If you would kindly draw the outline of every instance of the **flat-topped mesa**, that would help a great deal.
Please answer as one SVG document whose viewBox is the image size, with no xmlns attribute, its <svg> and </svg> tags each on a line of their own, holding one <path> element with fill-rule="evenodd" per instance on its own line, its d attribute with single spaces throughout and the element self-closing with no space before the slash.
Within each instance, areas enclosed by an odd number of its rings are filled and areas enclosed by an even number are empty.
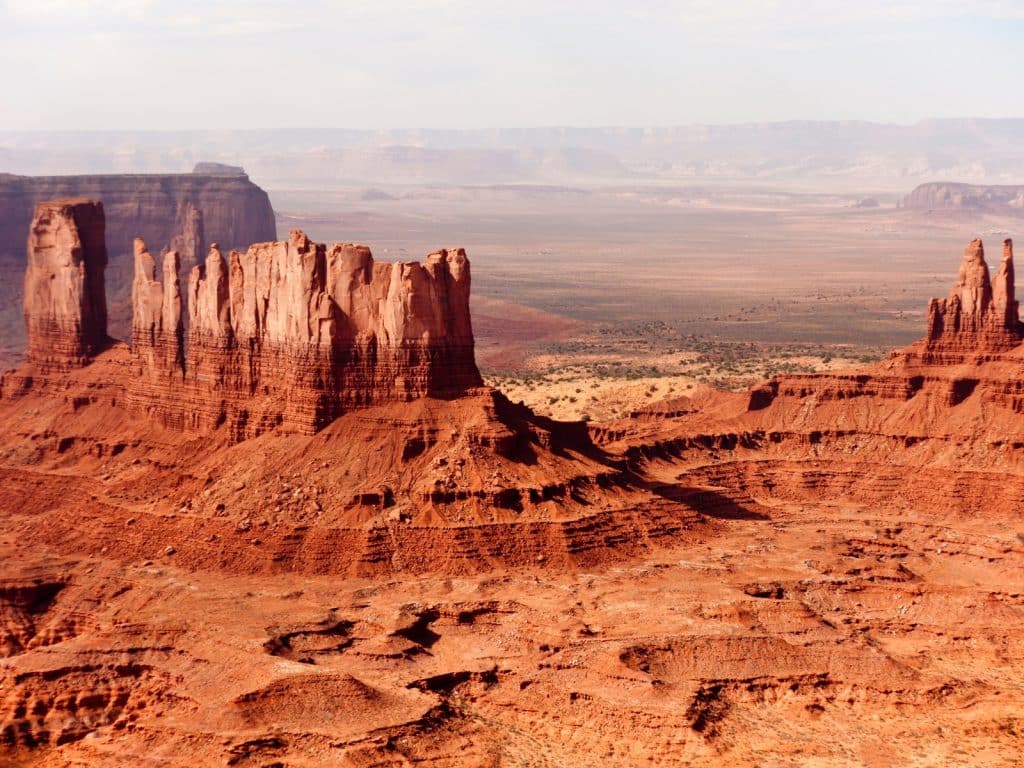
<svg viewBox="0 0 1024 768">
<path fill-rule="evenodd" d="M 188 300 L 190 319 L 183 385 L 178 393 L 153 391 L 152 404 L 139 404 L 169 425 L 201 430 L 225 424 L 237 440 L 280 426 L 304 433 L 314 433 L 348 409 L 427 396 L 454 397 L 483 384 L 475 363 L 469 308 L 470 270 L 464 249 L 447 249 L 430 254 L 423 263 L 376 264 L 368 247 L 355 244 L 336 244 L 327 248 L 294 229 L 287 241 L 254 244 L 243 253 L 233 250 L 226 260 L 215 244 L 203 265 L 193 269 L 189 277 Z M 143 344 L 136 356 L 150 369 L 138 381 L 167 380 L 175 373 L 167 355 L 151 354 Z M 155 299 L 135 302 L 135 326 L 145 333 L 153 325 Z M 140 295 L 157 296 L 151 263 L 141 261 Z M 165 284 L 172 272 L 165 269 Z"/>
<path fill-rule="evenodd" d="M 995 277 L 990 281 L 988 267 L 985 261 L 983 244 L 980 239 L 974 239 L 966 248 L 956 284 L 946 299 L 931 299 L 928 308 L 928 326 L 922 358 L 924 362 L 943 364 L 955 364 L 974 357 L 1003 352 L 1018 346 L 1023 338 L 1018 317 L 1018 303 L 1015 298 L 1012 241 L 1008 239 L 1004 242 L 1003 257 Z"/>
<path fill-rule="evenodd" d="M 27 359 L 42 373 L 59 372 L 83 366 L 108 344 L 106 299 L 104 273 L 107 262 L 103 203 L 82 198 L 42 202 L 36 205 L 28 242 L 28 261 L 25 276 L 24 312 L 28 339 Z"/>
</svg>

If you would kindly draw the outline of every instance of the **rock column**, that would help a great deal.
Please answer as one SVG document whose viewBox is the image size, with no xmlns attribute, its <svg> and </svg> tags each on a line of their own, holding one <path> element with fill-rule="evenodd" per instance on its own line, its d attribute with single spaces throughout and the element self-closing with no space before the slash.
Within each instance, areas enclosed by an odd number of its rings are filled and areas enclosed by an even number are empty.
<svg viewBox="0 0 1024 768">
<path fill-rule="evenodd" d="M 104 273 L 107 262 L 103 203 L 77 198 L 38 203 L 36 207 L 28 241 L 28 263 L 25 276 L 24 312 L 28 337 L 27 359 L 43 373 L 68 370 L 84 366 L 108 344 Z"/>
</svg>

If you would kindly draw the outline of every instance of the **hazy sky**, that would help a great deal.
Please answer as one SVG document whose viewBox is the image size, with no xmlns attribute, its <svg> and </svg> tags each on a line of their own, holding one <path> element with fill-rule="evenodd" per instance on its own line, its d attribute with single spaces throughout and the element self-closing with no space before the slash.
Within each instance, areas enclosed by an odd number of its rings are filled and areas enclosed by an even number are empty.
<svg viewBox="0 0 1024 768">
<path fill-rule="evenodd" d="M 1024 116 L 1024 0 L 733 0 L 560 2 L 556 0 L 360 0 L 351 3 L 320 0 L 0 0 L 0 130 L 81 128 L 478 127 L 565 125 L 660 125 L 802 119 L 859 119 L 900 122 L 943 116 Z"/>
</svg>

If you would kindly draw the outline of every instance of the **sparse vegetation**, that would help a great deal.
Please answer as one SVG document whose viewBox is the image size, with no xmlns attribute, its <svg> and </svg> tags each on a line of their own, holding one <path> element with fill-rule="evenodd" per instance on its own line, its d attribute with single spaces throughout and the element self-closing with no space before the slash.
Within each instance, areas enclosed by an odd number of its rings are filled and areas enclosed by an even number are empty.
<svg viewBox="0 0 1024 768">
<path fill-rule="evenodd" d="M 739 392 L 773 376 L 807 373 L 834 367 L 854 367 L 874 362 L 884 356 L 885 349 L 803 343 L 760 343 L 752 341 L 727 341 L 679 331 L 666 323 L 653 322 L 621 327 L 606 326 L 574 339 L 537 346 L 528 360 L 530 367 L 505 375 L 500 371 L 487 371 L 487 382 L 501 389 L 515 401 L 521 400 L 558 418 L 579 419 L 585 410 L 589 417 L 601 421 L 632 410 L 641 404 L 672 396 L 676 391 L 691 393 L 698 384 Z"/>
</svg>

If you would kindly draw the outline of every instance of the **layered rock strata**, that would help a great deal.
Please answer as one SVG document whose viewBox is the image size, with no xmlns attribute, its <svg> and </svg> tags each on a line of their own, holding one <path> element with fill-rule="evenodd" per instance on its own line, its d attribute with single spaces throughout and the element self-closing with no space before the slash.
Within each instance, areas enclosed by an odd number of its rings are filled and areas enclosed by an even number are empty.
<svg viewBox="0 0 1024 768">
<path fill-rule="evenodd" d="M 41 203 L 36 206 L 28 241 L 28 262 L 24 279 L 24 311 L 28 340 L 28 359 L 40 373 L 60 372 L 83 366 L 107 345 L 107 316 L 104 272 L 107 263 L 104 210 L 101 203 L 83 199 L 67 199 Z"/>
<path fill-rule="evenodd" d="M 232 251 L 226 259 L 215 244 L 202 266 L 193 267 L 187 283 L 189 327 L 183 366 L 177 255 L 165 256 L 162 282 L 156 279 L 154 263 L 142 244 L 138 244 L 133 292 L 133 342 L 139 373 L 131 390 L 131 402 L 169 426 L 202 430 L 224 425 L 239 440 L 278 427 L 312 434 L 350 408 L 429 397 L 452 397 L 483 384 L 475 364 L 469 308 L 470 270 L 464 249 L 447 249 L 430 254 L 424 263 L 377 264 L 366 246 L 351 244 L 324 245 L 312 242 L 303 232 L 294 229 L 287 241 L 254 244 L 245 252 Z"/>
</svg>

